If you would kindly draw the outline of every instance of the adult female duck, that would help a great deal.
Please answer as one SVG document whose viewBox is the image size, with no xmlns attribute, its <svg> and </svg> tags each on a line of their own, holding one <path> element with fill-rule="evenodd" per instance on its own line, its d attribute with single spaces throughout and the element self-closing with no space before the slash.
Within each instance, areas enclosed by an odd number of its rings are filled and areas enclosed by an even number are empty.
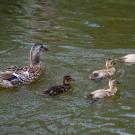
<svg viewBox="0 0 135 135">
<path fill-rule="evenodd" d="M 43 52 L 47 51 L 48 50 L 47 46 L 44 45 L 40 43 L 35 43 L 37 44 L 34 44 L 30 51 L 30 65 L 25 67 L 21 67 L 15 66 L 7 68 L 2 71 L 0 71 L 0 87 L 5 88 L 11 88 L 21 85 L 29 84 L 39 77 L 42 73 L 43 69 L 42 63 L 40 58 Z"/>
<path fill-rule="evenodd" d="M 131 64 L 135 64 L 135 54 L 129 54 L 127 55 L 126 55 L 120 58 L 120 61 L 124 62 L 122 63 Z"/>
<path fill-rule="evenodd" d="M 113 79 L 114 80 L 109 80 L 109 89 L 102 89 L 96 90 L 92 92 L 86 96 L 84 97 L 86 98 L 95 99 L 99 99 L 112 96 L 116 94 L 117 90 L 117 85 L 116 87 L 117 81 Z"/>
<path fill-rule="evenodd" d="M 112 59 L 107 59 L 106 62 L 106 69 L 98 70 L 92 72 L 92 74 L 90 74 L 89 78 L 92 80 L 101 79 L 107 77 L 113 76 L 115 74 L 116 70 L 114 66 L 115 64 Z"/>
</svg>

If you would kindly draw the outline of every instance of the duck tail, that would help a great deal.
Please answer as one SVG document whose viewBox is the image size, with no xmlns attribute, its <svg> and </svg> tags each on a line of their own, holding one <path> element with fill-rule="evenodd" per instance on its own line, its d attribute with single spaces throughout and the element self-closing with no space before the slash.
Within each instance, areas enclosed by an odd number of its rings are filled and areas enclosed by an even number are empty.
<svg viewBox="0 0 135 135">
<path fill-rule="evenodd" d="M 0 80 L 3 81 L 1 80 L 6 80 L 12 77 L 14 75 L 12 73 L 14 72 L 8 71 L 2 72 L 1 70 L 0 75 Z"/>
<path fill-rule="evenodd" d="M 89 94 L 83 97 L 86 99 L 93 99 L 93 94 Z"/>
<path fill-rule="evenodd" d="M 49 96 L 50 95 L 49 90 L 44 90 L 42 94 L 42 95 Z"/>
</svg>

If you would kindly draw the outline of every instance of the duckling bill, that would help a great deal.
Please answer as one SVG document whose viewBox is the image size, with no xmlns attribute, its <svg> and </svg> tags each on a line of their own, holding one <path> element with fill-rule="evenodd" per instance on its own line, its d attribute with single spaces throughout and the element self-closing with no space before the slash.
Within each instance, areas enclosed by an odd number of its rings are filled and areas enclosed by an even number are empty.
<svg viewBox="0 0 135 135">
<path fill-rule="evenodd" d="M 70 90 L 71 88 L 71 84 L 73 80 L 74 82 L 74 80 L 71 76 L 67 75 L 68 76 L 64 76 L 63 79 L 63 83 L 60 85 L 53 86 L 49 88 L 48 88 L 44 91 L 43 92 L 44 95 L 51 96 L 55 96 L 66 92 Z"/>
</svg>

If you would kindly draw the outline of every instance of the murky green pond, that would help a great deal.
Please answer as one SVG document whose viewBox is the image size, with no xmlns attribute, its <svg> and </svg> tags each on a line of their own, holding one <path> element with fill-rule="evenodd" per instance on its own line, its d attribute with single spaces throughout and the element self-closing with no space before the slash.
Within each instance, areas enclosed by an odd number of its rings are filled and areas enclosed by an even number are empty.
<svg viewBox="0 0 135 135">
<path fill-rule="evenodd" d="M 36 82 L 28 86 L 24 86 L 11 90 L 0 90 L 0 135 L 89 135 L 134 135 L 135 133 L 135 66 L 125 66 L 120 64 L 116 65 L 118 70 L 121 74 L 116 78 L 120 83 L 118 87 L 119 91 L 117 95 L 111 98 L 97 101 L 93 104 L 83 98 L 87 93 L 100 88 L 106 88 L 109 81 L 105 80 L 98 82 L 93 82 L 88 80 L 88 76 L 91 71 L 95 69 L 99 69 L 104 66 L 104 62 L 105 58 L 116 58 L 129 53 L 135 53 L 135 0 L 49 0 L 7 0 L 9 1 L 0 0 L 0 66 L 1 68 L 12 65 L 29 65 L 29 50 L 34 42 L 41 41 L 48 44 L 51 51 L 45 54 L 43 58 L 44 65 L 46 66 L 46 73 Z M 66 74 L 71 74 L 76 80 L 73 85 L 73 90 L 66 94 L 55 97 L 45 97 L 41 95 L 42 91 L 47 87 L 61 82 L 62 78 Z"/>
</svg>

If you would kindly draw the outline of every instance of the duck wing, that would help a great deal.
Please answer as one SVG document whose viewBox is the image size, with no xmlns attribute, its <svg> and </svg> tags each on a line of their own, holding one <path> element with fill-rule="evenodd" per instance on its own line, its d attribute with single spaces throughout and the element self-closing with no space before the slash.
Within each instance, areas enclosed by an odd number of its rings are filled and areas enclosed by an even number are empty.
<svg viewBox="0 0 135 135">
<path fill-rule="evenodd" d="M 12 66 L 7 68 L 6 68 L 1 71 L 0 72 L 0 80 L 1 80 L 16 81 L 21 83 L 22 82 L 26 81 L 29 76 L 29 72 L 27 71 L 29 71 L 29 67 L 24 67 Z"/>
<path fill-rule="evenodd" d="M 95 98 L 93 99 L 103 98 L 107 96 L 107 90 L 103 89 L 99 89 L 99 90 L 94 91 L 87 95 L 87 97 L 92 99 Z"/>
<path fill-rule="evenodd" d="M 47 89 L 43 92 L 44 95 L 53 96 L 64 93 L 65 91 L 65 87 L 64 87 L 60 85 L 56 86 L 54 86 Z"/>
<path fill-rule="evenodd" d="M 6 68 L 1 71 L 8 71 L 17 72 L 15 73 L 20 72 L 21 72 L 29 70 L 29 66 L 22 67 L 20 66 L 13 66 Z"/>
<path fill-rule="evenodd" d="M 98 91 L 94 93 L 94 98 L 103 98 L 107 96 L 107 91 L 103 89 L 99 90 Z"/>
<path fill-rule="evenodd" d="M 0 80 L 3 81 L 1 80 L 6 80 L 12 77 L 13 77 L 13 72 L 11 71 L 0 71 Z"/>
<path fill-rule="evenodd" d="M 10 71 L 14 72 L 18 69 L 23 68 L 21 67 L 15 66 L 11 66 L 6 68 L 5 68 L 1 71 Z"/>
<path fill-rule="evenodd" d="M 101 70 L 93 71 L 93 73 L 88 77 L 92 80 L 94 80 L 104 78 L 108 76 L 109 76 L 108 70 L 106 69 Z"/>
</svg>

